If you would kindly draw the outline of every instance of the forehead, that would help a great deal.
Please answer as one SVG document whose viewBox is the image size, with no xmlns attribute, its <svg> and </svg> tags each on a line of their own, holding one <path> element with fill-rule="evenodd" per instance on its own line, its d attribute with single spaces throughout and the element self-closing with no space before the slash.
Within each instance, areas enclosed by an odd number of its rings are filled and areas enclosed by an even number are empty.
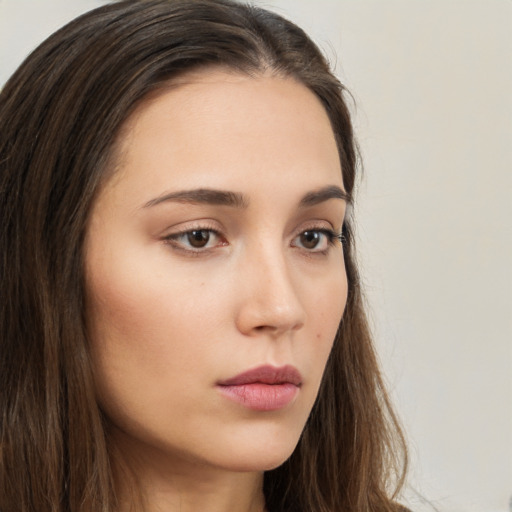
<svg viewBox="0 0 512 512">
<path fill-rule="evenodd" d="M 222 70 L 205 70 L 185 75 L 172 83 L 166 90 L 142 103 L 126 123 L 121 133 L 118 148 L 120 177 L 143 177 L 148 185 L 152 182 L 155 188 L 167 187 L 171 177 L 174 186 L 229 186 L 232 180 L 243 180 L 243 184 L 249 185 L 270 175 L 279 175 L 283 184 L 300 176 L 308 177 L 313 187 L 326 181 L 343 185 L 337 147 L 328 116 L 319 99 L 306 87 L 293 79 L 266 75 L 255 76 Z"/>
</svg>

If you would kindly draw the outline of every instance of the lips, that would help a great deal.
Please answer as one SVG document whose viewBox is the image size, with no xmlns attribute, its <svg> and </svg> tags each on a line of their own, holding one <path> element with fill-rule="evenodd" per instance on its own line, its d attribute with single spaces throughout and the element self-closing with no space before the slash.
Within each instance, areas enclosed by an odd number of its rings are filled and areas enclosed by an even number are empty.
<svg viewBox="0 0 512 512">
<path fill-rule="evenodd" d="M 289 365 L 281 367 L 275 367 L 267 365 L 250 370 L 218 383 L 218 388 L 225 397 L 250 409 L 258 411 L 271 411 L 281 409 L 291 403 L 298 393 L 302 382 L 302 377 L 299 371 L 294 367 Z"/>
</svg>

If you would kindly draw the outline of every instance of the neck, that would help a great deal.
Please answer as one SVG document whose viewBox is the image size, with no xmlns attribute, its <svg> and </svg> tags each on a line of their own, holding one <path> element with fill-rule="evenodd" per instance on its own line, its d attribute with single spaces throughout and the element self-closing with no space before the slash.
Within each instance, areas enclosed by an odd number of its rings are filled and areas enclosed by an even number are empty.
<svg viewBox="0 0 512 512">
<path fill-rule="evenodd" d="M 168 455 L 156 450 L 135 456 L 126 457 L 126 452 L 120 457 L 121 450 L 115 450 L 113 463 L 114 467 L 117 494 L 119 499 L 119 512 L 131 512 L 135 510 L 143 512 L 195 512 L 199 510 L 207 512 L 266 512 L 263 490 L 263 472 L 245 472 L 231 471 L 211 466 L 206 463 Z"/>
</svg>

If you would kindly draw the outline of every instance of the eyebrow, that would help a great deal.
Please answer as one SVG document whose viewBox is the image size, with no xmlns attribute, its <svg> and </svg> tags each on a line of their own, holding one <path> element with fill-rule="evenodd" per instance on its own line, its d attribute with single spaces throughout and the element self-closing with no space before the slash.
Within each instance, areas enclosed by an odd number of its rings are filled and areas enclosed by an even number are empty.
<svg viewBox="0 0 512 512">
<path fill-rule="evenodd" d="M 351 196 L 338 186 L 330 185 L 308 193 L 303 197 L 299 203 L 299 207 L 310 207 L 326 201 L 330 199 L 340 199 L 350 204 L 351 202 Z"/>
<path fill-rule="evenodd" d="M 166 202 L 192 203 L 228 206 L 242 209 L 247 208 L 248 202 L 241 193 L 226 191 L 211 189 L 200 188 L 191 190 L 179 191 L 165 194 L 147 202 L 143 207 L 151 207 Z"/>
<path fill-rule="evenodd" d="M 248 200 L 242 193 L 212 189 L 201 188 L 197 189 L 179 191 L 165 194 L 149 201 L 142 206 L 145 208 L 152 207 L 165 202 L 172 202 L 196 204 L 203 204 L 227 206 L 245 210 L 249 204 Z M 351 199 L 350 195 L 338 186 L 330 185 L 308 193 L 302 197 L 299 203 L 299 207 L 304 208 L 316 205 L 331 199 L 340 199 L 350 203 Z"/>
</svg>

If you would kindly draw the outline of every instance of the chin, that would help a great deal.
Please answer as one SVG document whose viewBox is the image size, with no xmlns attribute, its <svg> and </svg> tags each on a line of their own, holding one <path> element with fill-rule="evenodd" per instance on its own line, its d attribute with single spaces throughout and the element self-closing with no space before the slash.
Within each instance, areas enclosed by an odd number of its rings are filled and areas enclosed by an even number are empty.
<svg viewBox="0 0 512 512">
<path fill-rule="evenodd" d="M 257 455 L 253 454 L 249 457 L 242 457 L 235 461 L 227 461 L 222 464 L 224 468 L 234 472 L 261 472 L 273 470 L 282 465 L 292 454 L 293 450 L 284 453 L 274 454 L 266 454 L 258 453 Z"/>
<path fill-rule="evenodd" d="M 232 471 L 240 472 L 267 471 L 275 469 L 284 463 L 291 455 L 295 449 L 301 434 L 287 431 L 284 435 L 263 436 L 250 440 L 244 439 L 230 443 L 230 448 L 224 452 L 223 460 L 221 465 Z"/>
</svg>

